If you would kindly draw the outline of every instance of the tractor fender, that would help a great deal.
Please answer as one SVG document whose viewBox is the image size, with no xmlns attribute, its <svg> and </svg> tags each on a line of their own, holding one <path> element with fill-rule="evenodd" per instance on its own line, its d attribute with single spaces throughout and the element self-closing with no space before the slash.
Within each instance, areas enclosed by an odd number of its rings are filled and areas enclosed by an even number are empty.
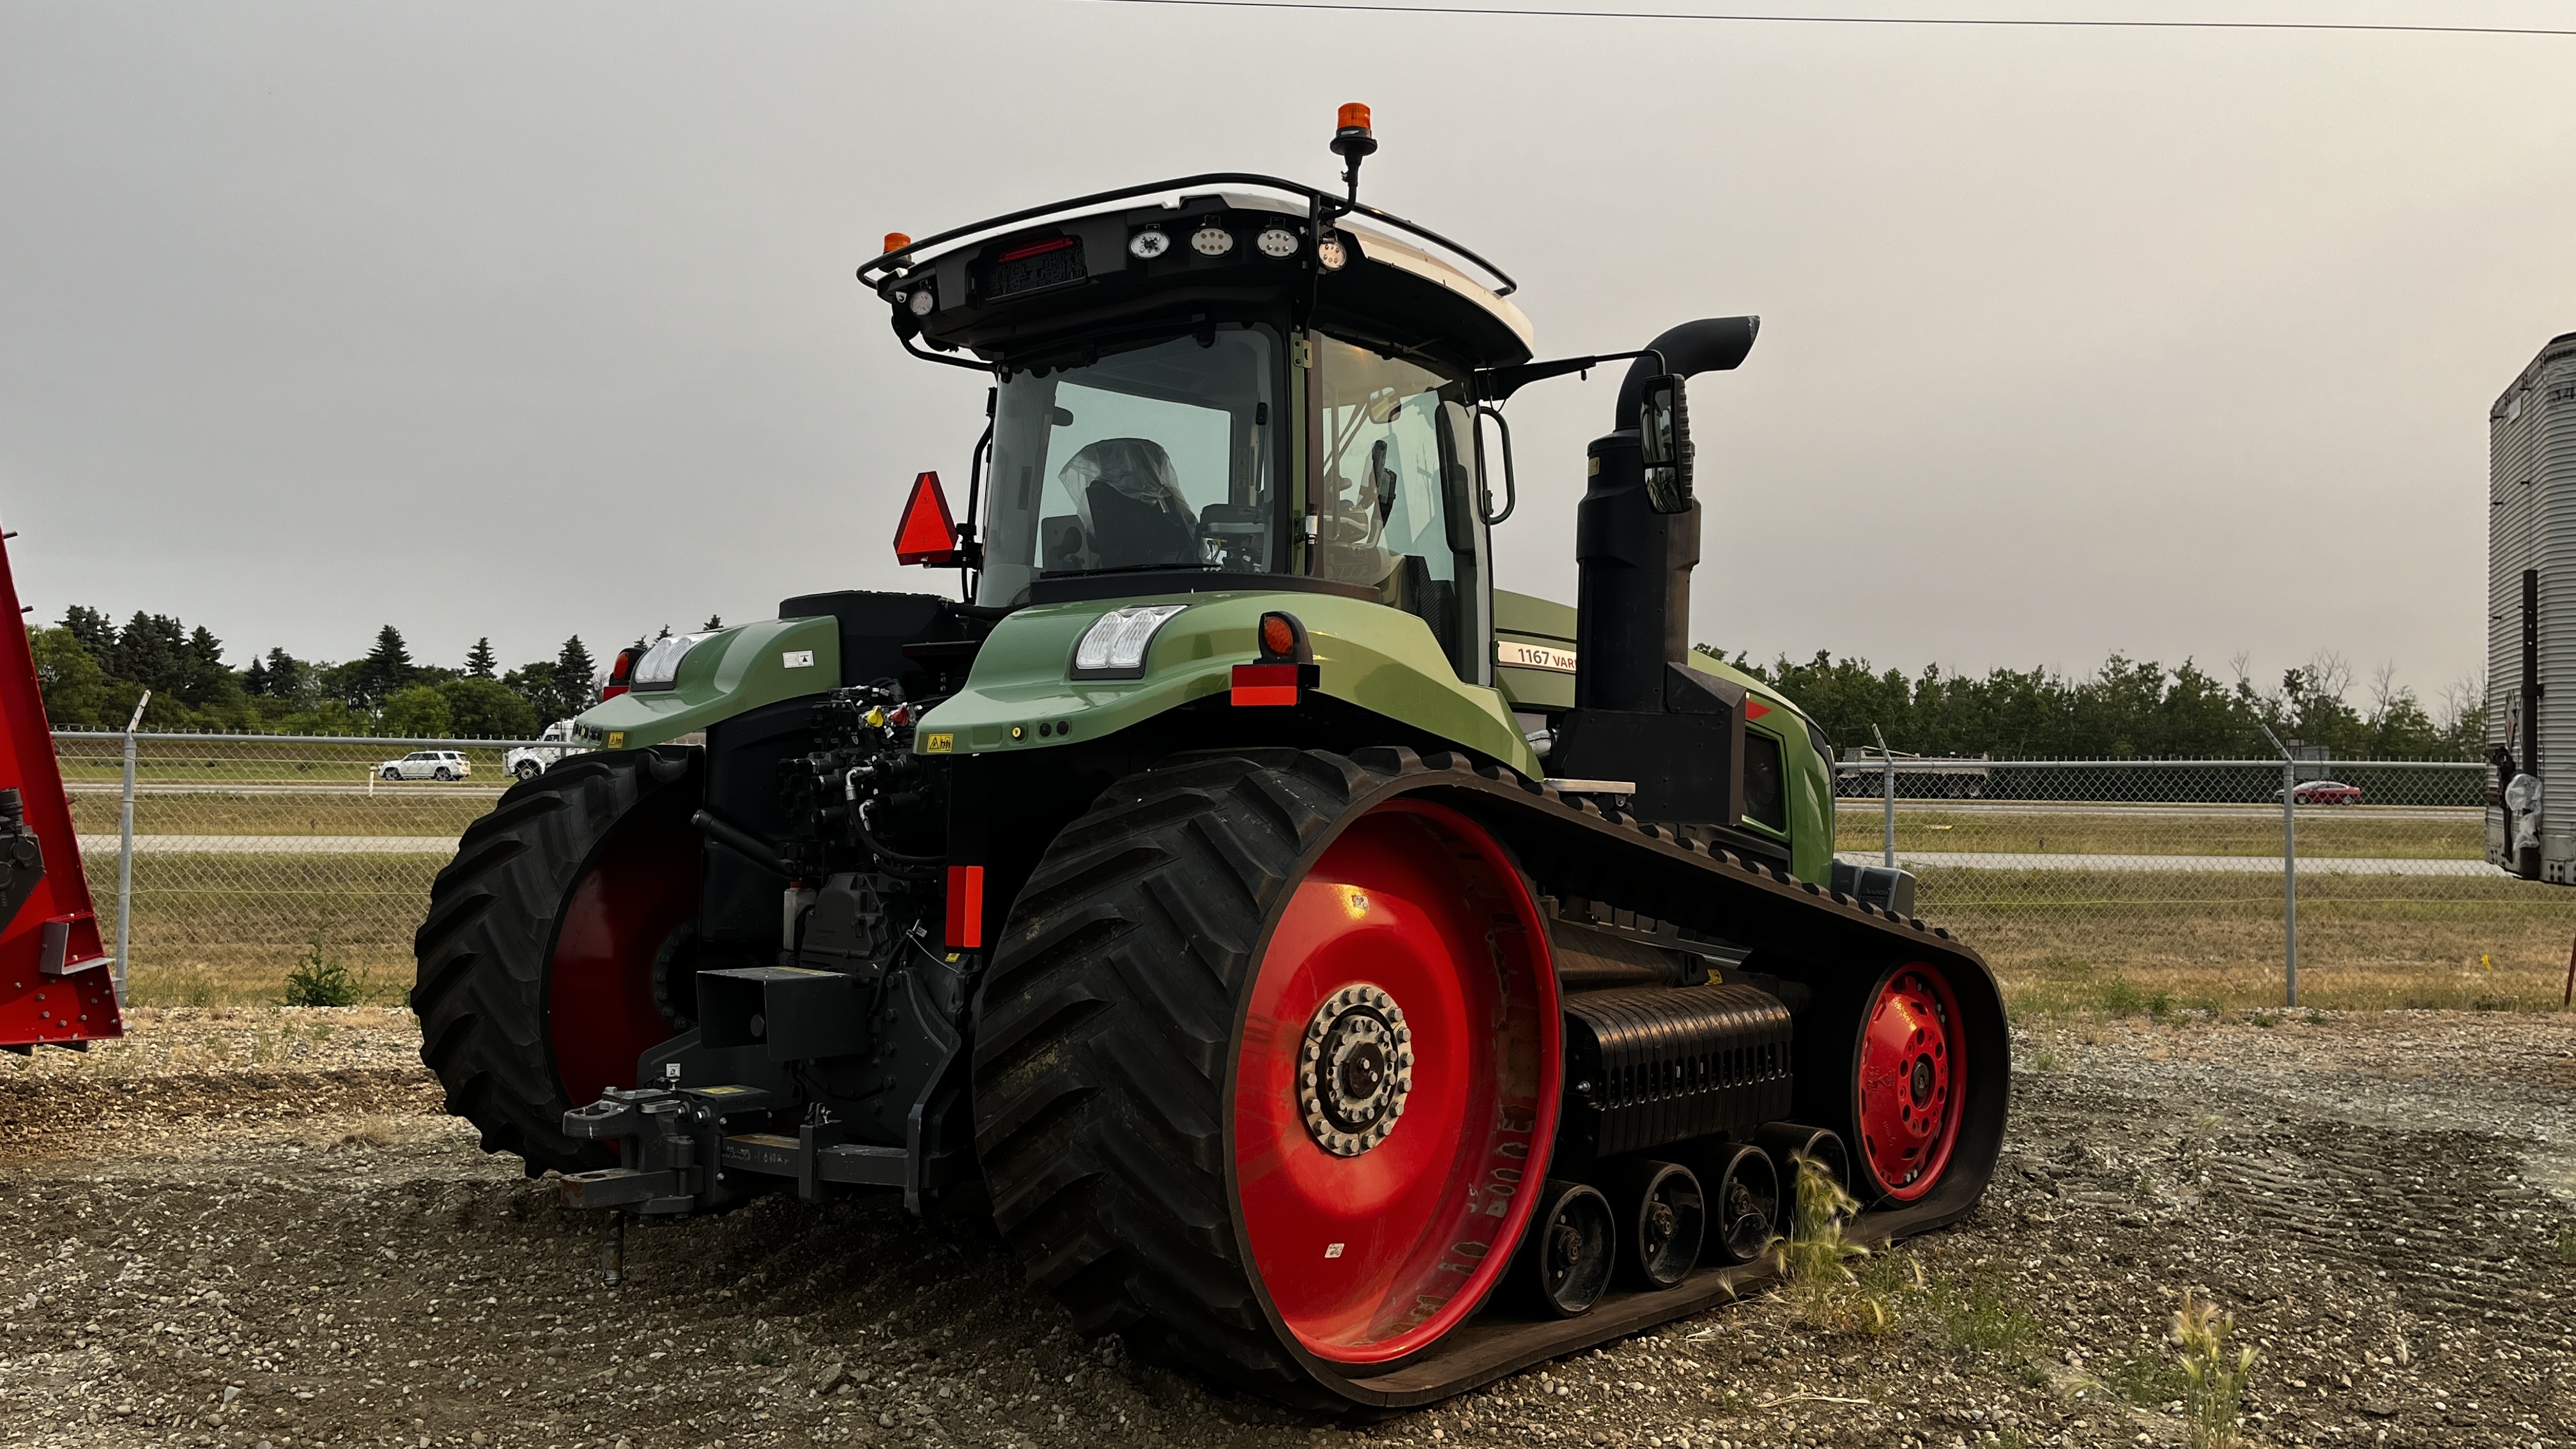
<svg viewBox="0 0 2576 1449">
<path fill-rule="evenodd" d="M 575 740 L 611 750 L 685 741 L 713 724 L 780 701 L 826 693 L 840 685 L 841 637 L 834 618 L 798 617 L 763 621 L 710 634 L 682 657 L 670 688 L 634 688 L 581 714 L 573 723 Z"/>
</svg>

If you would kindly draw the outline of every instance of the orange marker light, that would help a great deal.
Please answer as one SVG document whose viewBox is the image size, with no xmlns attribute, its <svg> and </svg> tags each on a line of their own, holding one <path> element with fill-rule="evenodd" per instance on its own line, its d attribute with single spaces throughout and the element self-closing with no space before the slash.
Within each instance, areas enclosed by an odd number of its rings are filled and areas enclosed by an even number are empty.
<svg viewBox="0 0 2576 1449">
<path fill-rule="evenodd" d="M 1366 103 L 1350 102 L 1340 106 L 1337 118 L 1337 129 L 1367 131 L 1371 128 L 1371 109 Z"/>
<path fill-rule="evenodd" d="M 1276 658 L 1292 658 L 1297 643 L 1295 627 L 1282 615 L 1272 612 L 1261 619 L 1261 647 L 1264 654 Z"/>
<path fill-rule="evenodd" d="M 899 232 L 889 232 L 884 235 L 883 253 L 892 254 L 908 248 L 912 243 L 912 238 L 907 234 Z"/>
</svg>

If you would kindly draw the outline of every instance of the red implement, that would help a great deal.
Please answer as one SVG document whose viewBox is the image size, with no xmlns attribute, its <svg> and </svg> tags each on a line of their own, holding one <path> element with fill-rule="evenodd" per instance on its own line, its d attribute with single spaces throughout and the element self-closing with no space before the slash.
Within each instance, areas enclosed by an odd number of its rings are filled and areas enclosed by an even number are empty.
<svg viewBox="0 0 2576 1449">
<path fill-rule="evenodd" d="M 27 631 L 22 623 L 16 628 L 0 627 L 0 1047 L 25 1052 L 40 1044 L 74 1046 L 123 1034 L 109 956 L 101 939 L 40 691 Z M 4 545 L 0 545 L 0 603 L 9 619 L 23 619 Z"/>
</svg>

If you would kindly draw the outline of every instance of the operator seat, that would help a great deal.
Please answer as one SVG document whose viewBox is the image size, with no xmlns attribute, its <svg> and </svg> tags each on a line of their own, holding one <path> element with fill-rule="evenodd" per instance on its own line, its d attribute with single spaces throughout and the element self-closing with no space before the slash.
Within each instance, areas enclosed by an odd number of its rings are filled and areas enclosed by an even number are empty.
<svg viewBox="0 0 2576 1449">
<path fill-rule="evenodd" d="M 1196 517 L 1180 488 L 1167 450 L 1150 439 L 1124 437 L 1098 440 L 1080 449 L 1059 472 L 1059 483 L 1075 498 L 1084 529 L 1090 540 L 1094 568 L 1129 568 L 1159 565 L 1186 566 L 1199 564 Z"/>
</svg>

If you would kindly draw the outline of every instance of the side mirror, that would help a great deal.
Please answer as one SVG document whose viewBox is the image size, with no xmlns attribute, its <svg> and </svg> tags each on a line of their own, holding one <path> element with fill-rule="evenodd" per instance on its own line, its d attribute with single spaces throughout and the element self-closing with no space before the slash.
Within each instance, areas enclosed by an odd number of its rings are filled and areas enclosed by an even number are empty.
<svg viewBox="0 0 2576 1449">
<path fill-rule="evenodd" d="M 1687 410 L 1681 378 L 1666 374 L 1647 381 L 1642 392 L 1639 421 L 1644 480 L 1651 507 L 1657 512 L 1671 514 L 1687 511 L 1692 501 L 1692 449 L 1688 431 Z"/>
</svg>

